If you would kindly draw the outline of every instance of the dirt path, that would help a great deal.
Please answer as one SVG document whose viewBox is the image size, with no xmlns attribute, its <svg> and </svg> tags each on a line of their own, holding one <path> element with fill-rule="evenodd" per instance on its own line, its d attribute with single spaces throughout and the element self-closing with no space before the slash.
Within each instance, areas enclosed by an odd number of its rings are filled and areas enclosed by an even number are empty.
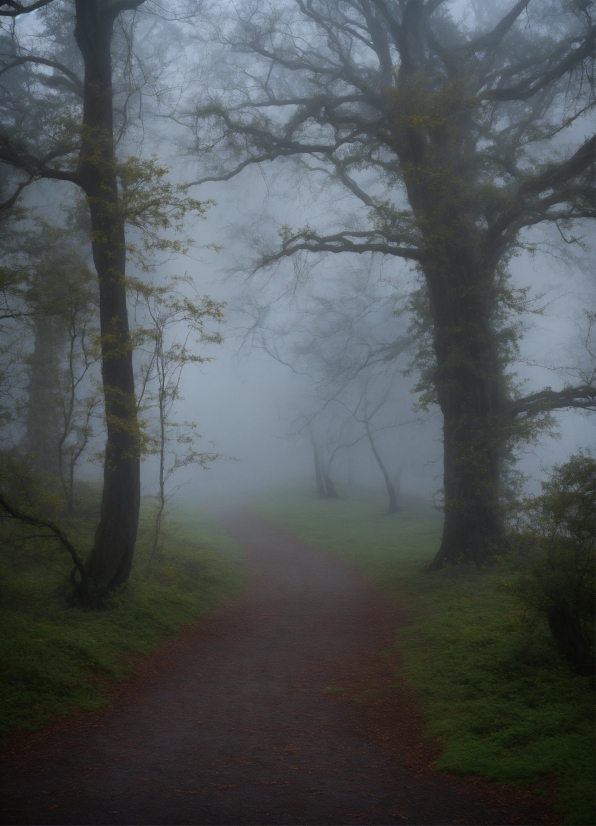
<svg viewBox="0 0 596 826">
<path fill-rule="evenodd" d="M 556 823 L 556 814 L 527 794 L 495 790 L 483 783 L 438 775 L 426 766 L 428 755 L 417 743 L 420 725 L 414 701 L 395 679 L 396 663 L 390 652 L 399 618 L 397 608 L 347 567 L 310 549 L 245 512 L 226 519 L 225 526 L 243 548 L 253 583 L 245 595 L 215 612 L 152 658 L 115 698 L 110 708 L 88 715 L 74 715 L 48 731 L 16 741 L 5 758 L 0 791 L 0 816 L 3 823 L 246 824 Z"/>
</svg>

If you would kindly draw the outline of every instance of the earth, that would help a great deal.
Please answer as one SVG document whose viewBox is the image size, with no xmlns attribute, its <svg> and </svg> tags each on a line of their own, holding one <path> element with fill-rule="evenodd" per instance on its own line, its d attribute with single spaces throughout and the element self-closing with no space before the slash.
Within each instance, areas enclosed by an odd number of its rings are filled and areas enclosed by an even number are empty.
<svg viewBox="0 0 596 826">
<path fill-rule="evenodd" d="M 396 629 L 407 620 L 401 609 L 354 570 L 321 551 L 313 549 L 247 511 L 238 511 L 222 521 L 243 552 L 251 583 L 243 595 L 227 602 L 136 666 L 135 674 L 113 690 L 110 705 L 98 712 L 69 714 L 45 731 L 16 737 L 4 748 L 0 786 L 0 817 L 2 823 L 41 824 L 559 824 L 562 818 L 552 802 L 526 788 L 496 786 L 476 778 L 449 776 L 433 769 L 438 746 L 424 737 L 424 725 L 417 702 L 402 676 L 395 646 Z"/>
</svg>

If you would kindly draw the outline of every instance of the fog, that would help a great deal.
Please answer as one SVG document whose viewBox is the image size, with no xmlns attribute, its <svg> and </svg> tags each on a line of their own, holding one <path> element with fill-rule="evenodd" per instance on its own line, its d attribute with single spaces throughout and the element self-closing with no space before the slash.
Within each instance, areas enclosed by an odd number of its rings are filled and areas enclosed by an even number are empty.
<svg viewBox="0 0 596 826">
<path fill-rule="evenodd" d="M 241 179 L 201 187 L 201 195 L 217 202 L 197 229 L 201 243 L 215 243 L 223 248 L 218 252 L 198 251 L 190 258 L 182 258 L 163 268 L 161 272 L 189 272 L 203 291 L 227 303 L 223 345 L 209 349 L 213 362 L 185 372 L 178 416 L 196 420 L 204 440 L 210 440 L 226 458 L 211 465 L 210 470 L 187 470 L 178 500 L 222 505 L 295 480 L 309 481 L 314 493 L 313 456 L 306 432 L 293 435 L 292 421 L 312 390 L 310 382 L 253 345 L 246 337 L 247 322 L 239 304 L 255 277 L 245 273 L 254 255 L 249 246 L 251 235 L 256 244 L 260 233 L 272 236 L 284 222 L 298 227 L 307 222 L 314 226 L 324 219 L 327 204 L 321 209 L 320 192 L 309 198 L 303 189 L 289 199 L 273 172 L 270 186 L 265 172 L 248 170 Z M 543 314 L 526 316 L 520 359 L 511 368 L 533 388 L 562 386 L 567 377 L 563 368 L 578 362 L 583 309 L 596 306 L 596 286 L 589 269 L 589 252 L 573 266 L 545 255 L 521 255 L 513 264 L 516 285 L 530 287 Z M 441 486 L 442 451 L 440 411 L 434 407 L 426 414 L 411 409 L 417 400 L 412 380 L 404 382 L 401 403 L 404 425 L 383 436 L 383 443 L 396 465 L 400 455 L 405 465 L 402 489 L 434 501 Z M 541 435 L 538 443 L 521 449 L 517 468 L 527 477 L 525 491 L 535 494 L 551 467 L 579 451 L 593 452 L 596 441 L 596 424 L 592 414 L 574 411 L 558 411 L 555 431 Z M 351 470 L 346 454 L 335 469 L 340 494 L 346 494 L 349 484 L 383 489 L 383 479 L 368 447 L 362 443 L 350 452 Z M 325 274 L 331 278 L 348 263 L 327 259 L 317 267 L 316 292 L 323 295 Z M 385 278 L 392 278 L 397 290 L 409 282 L 401 265 L 391 261 L 385 264 Z M 151 467 L 149 462 L 143 478 L 146 493 L 152 490 Z M 283 309 L 289 328 L 293 312 L 287 302 Z M 283 192 L 271 194 L 274 183 Z M 303 290 L 313 289 L 312 281 Z M 349 262 L 356 269 L 360 262 Z"/>
<path fill-rule="evenodd" d="M 129 264 L 129 273 L 160 286 L 171 276 L 189 276 L 199 292 L 225 304 L 221 344 L 192 344 L 192 354 L 211 359 L 206 363 L 185 366 L 172 415 L 176 420 L 196 423 L 201 439 L 198 450 L 222 454 L 205 469 L 192 464 L 180 469 L 170 483 L 180 501 L 223 503 L 297 480 L 315 481 L 307 421 L 320 428 L 338 426 L 339 407 L 321 425 L 322 381 L 304 374 L 294 333 L 302 318 L 310 315 L 309 300 L 336 302 L 341 283 L 366 276 L 382 302 L 398 296 L 403 308 L 418 285 L 413 265 L 384 254 L 301 256 L 259 270 L 255 262 L 277 247 L 285 228 L 315 227 L 330 233 L 346 227 L 356 231 L 367 223 L 367 211 L 353 194 L 337 184 L 319 164 L 280 159 L 250 166 L 227 180 L 207 182 L 189 189 L 191 196 L 209 203 L 204 220 L 187 219 L 184 233 L 193 240 L 187 254 L 157 257 L 152 273 Z M 136 72 L 145 72 L 143 83 L 131 97 L 137 110 L 120 140 L 119 155 L 155 156 L 168 169 L 167 180 L 178 184 L 217 176 L 229 163 L 224 151 L 193 151 L 194 132 L 189 127 L 192 101 L 223 99 L 237 83 L 237 95 L 250 94 L 250 71 L 260 71 L 250 55 L 222 45 L 233 30 L 234 5 L 225 6 L 220 19 L 213 9 L 197 19 L 151 17 L 155 9 L 137 13 L 134 26 L 139 66 L 117 80 L 122 90 Z M 519 354 L 508 368 L 530 393 L 549 386 L 557 390 L 589 371 L 584 310 L 596 306 L 596 290 L 591 263 L 594 243 L 593 224 L 582 223 L 584 249 L 563 244 L 554 228 L 527 230 L 527 248 L 510 261 L 514 287 L 528 288 L 526 307 L 541 313 L 521 312 L 522 335 Z M 412 346 L 396 358 L 390 401 L 376 437 L 391 477 L 400 474 L 401 488 L 434 501 L 442 485 L 441 415 L 435 403 L 424 411 L 416 410 L 418 372 Z M 526 476 L 525 489 L 535 493 L 549 468 L 579 451 L 593 451 L 596 433 L 593 420 L 584 412 L 556 411 L 556 425 L 530 444 L 517 447 L 517 468 Z M 341 496 L 350 486 L 383 487 L 383 477 L 365 441 L 339 451 L 332 470 Z M 72 186 L 41 181 L 26 192 L 23 203 L 52 222 L 57 204 L 72 201 Z M 355 168 L 353 181 L 380 199 L 385 195 L 377 173 Z M 143 462 L 142 494 L 153 495 L 156 487 L 156 459 L 151 456 Z M 561 147 L 582 138 L 591 123 L 584 117 L 573 121 L 560 140 Z M 42 28 L 42 16 L 18 22 L 23 44 L 32 42 Z M 412 317 L 395 315 L 395 334 L 407 329 Z M 116 35 L 114 55 L 121 55 L 125 25 Z M 99 475 L 99 467 L 88 464 L 79 471 L 84 476 Z M 406 203 L 403 186 L 395 195 L 394 209 Z M 454 5 L 464 22 L 467 18 L 463 2 Z M 265 351 L 274 336 L 275 355 Z M 229 32 L 217 44 L 214 32 Z M 165 234 L 175 239 L 173 226 Z M 136 239 L 134 227 L 127 238 Z"/>
</svg>

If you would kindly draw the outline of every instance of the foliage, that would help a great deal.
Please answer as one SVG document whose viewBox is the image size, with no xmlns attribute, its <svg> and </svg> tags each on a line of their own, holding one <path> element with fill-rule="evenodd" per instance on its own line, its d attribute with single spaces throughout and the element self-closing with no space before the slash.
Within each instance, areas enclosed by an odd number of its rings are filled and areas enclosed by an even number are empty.
<svg viewBox="0 0 596 826">
<path fill-rule="evenodd" d="M 440 520 L 422 500 L 404 497 L 405 508 L 389 518 L 383 516 L 383 495 L 363 492 L 352 498 L 320 501 L 304 489 L 286 488 L 255 501 L 252 505 L 270 521 L 354 565 L 405 608 L 410 622 L 398 631 L 398 645 L 403 654 L 405 673 L 420 698 L 428 725 L 428 736 L 437 738 L 442 750 L 437 766 L 442 771 L 480 775 L 498 783 L 545 783 L 550 791 L 554 787 L 567 824 L 590 824 L 594 822 L 594 759 L 593 694 L 587 679 L 572 675 L 551 643 L 546 627 L 535 626 L 530 635 L 511 592 L 500 586 L 516 575 L 503 565 L 481 572 L 470 566 L 451 567 L 430 575 L 424 572 L 441 531 Z"/>
<path fill-rule="evenodd" d="M 199 295 L 192 279 L 185 277 L 170 277 L 163 286 L 148 284 L 137 279 L 129 279 L 130 289 L 133 293 L 135 310 L 141 315 L 141 322 L 134 332 L 134 345 L 140 357 L 137 372 L 139 378 L 138 405 L 141 412 L 154 411 L 156 420 L 145 432 L 145 453 L 158 455 L 158 493 L 152 556 L 157 551 L 165 505 L 179 488 L 168 489 L 169 479 L 179 470 L 192 464 L 205 468 L 222 456 L 218 453 L 199 451 L 196 446 L 200 435 L 195 422 L 176 422 L 173 417 L 174 404 L 181 399 L 180 384 L 186 366 L 206 363 L 212 358 L 197 354 L 195 344 L 219 344 L 222 340 L 221 334 L 209 328 L 208 323 L 222 323 L 224 304 Z"/>
<path fill-rule="evenodd" d="M 173 184 L 167 177 L 170 169 L 161 165 L 155 156 L 145 159 L 130 156 L 126 161 L 117 164 L 117 174 L 120 187 L 119 208 L 128 227 L 139 231 L 141 239 L 139 244 L 132 243 L 129 237 L 127 244 L 127 255 L 145 271 L 155 270 L 155 255 L 168 257 L 177 254 L 184 254 L 197 243 L 190 237 L 179 237 L 184 230 L 187 217 L 192 214 L 204 220 L 208 207 L 214 205 L 213 200 L 201 201 L 189 196 L 187 185 Z"/>
<path fill-rule="evenodd" d="M 517 537 L 521 552 L 526 556 L 525 569 L 513 587 L 514 592 L 529 612 L 545 618 L 560 650 L 577 672 L 584 675 L 594 675 L 595 657 L 594 653 L 595 637 L 594 607 L 596 602 L 594 546 L 596 518 L 596 460 L 580 453 L 561 465 L 555 467 L 549 480 L 542 483 L 543 494 L 525 501 L 520 521 L 525 530 Z"/>
</svg>

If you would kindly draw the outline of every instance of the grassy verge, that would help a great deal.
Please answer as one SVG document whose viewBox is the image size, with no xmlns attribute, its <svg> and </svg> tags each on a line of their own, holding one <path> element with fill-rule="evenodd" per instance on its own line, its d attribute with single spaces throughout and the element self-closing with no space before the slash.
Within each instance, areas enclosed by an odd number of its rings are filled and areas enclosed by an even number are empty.
<svg viewBox="0 0 596 826">
<path fill-rule="evenodd" d="M 239 592 L 245 577 L 232 542 L 214 520 L 190 510 L 179 508 L 165 527 L 162 553 L 149 572 L 147 564 L 150 528 L 149 513 L 142 515 L 135 565 L 128 586 L 113 596 L 103 612 L 84 612 L 67 604 L 69 566 L 58 548 L 26 546 L 15 559 L 4 549 L 0 597 L 0 736 L 18 727 L 33 731 L 74 708 L 97 709 L 106 703 L 105 681 L 118 680 L 130 673 L 133 659 L 138 654 L 147 655 L 186 624 L 209 612 L 224 598 Z"/>
<path fill-rule="evenodd" d="M 429 574 L 423 570 L 439 544 L 440 524 L 437 514 L 420 501 L 409 499 L 400 512 L 390 517 L 382 516 L 385 503 L 382 495 L 363 494 L 339 500 L 316 500 L 309 489 L 287 488 L 256 501 L 253 507 L 268 519 L 310 543 L 319 545 L 357 566 L 367 577 L 408 607 L 413 621 L 399 634 L 399 644 L 404 654 L 406 674 L 421 698 L 431 736 L 440 738 L 443 751 L 437 768 L 449 772 L 480 775 L 493 781 L 507 783 L 538 783 L 547 779 L 555 783 L 558 799 L 568 824 L 594 824 L 594 694 L 586 680 L 573 675 L 554 649 L 546 626 L 529 626 L 505 586 L 512 573 L 504 567 L 487 573 L 468 569 Z"/>
</svg>

